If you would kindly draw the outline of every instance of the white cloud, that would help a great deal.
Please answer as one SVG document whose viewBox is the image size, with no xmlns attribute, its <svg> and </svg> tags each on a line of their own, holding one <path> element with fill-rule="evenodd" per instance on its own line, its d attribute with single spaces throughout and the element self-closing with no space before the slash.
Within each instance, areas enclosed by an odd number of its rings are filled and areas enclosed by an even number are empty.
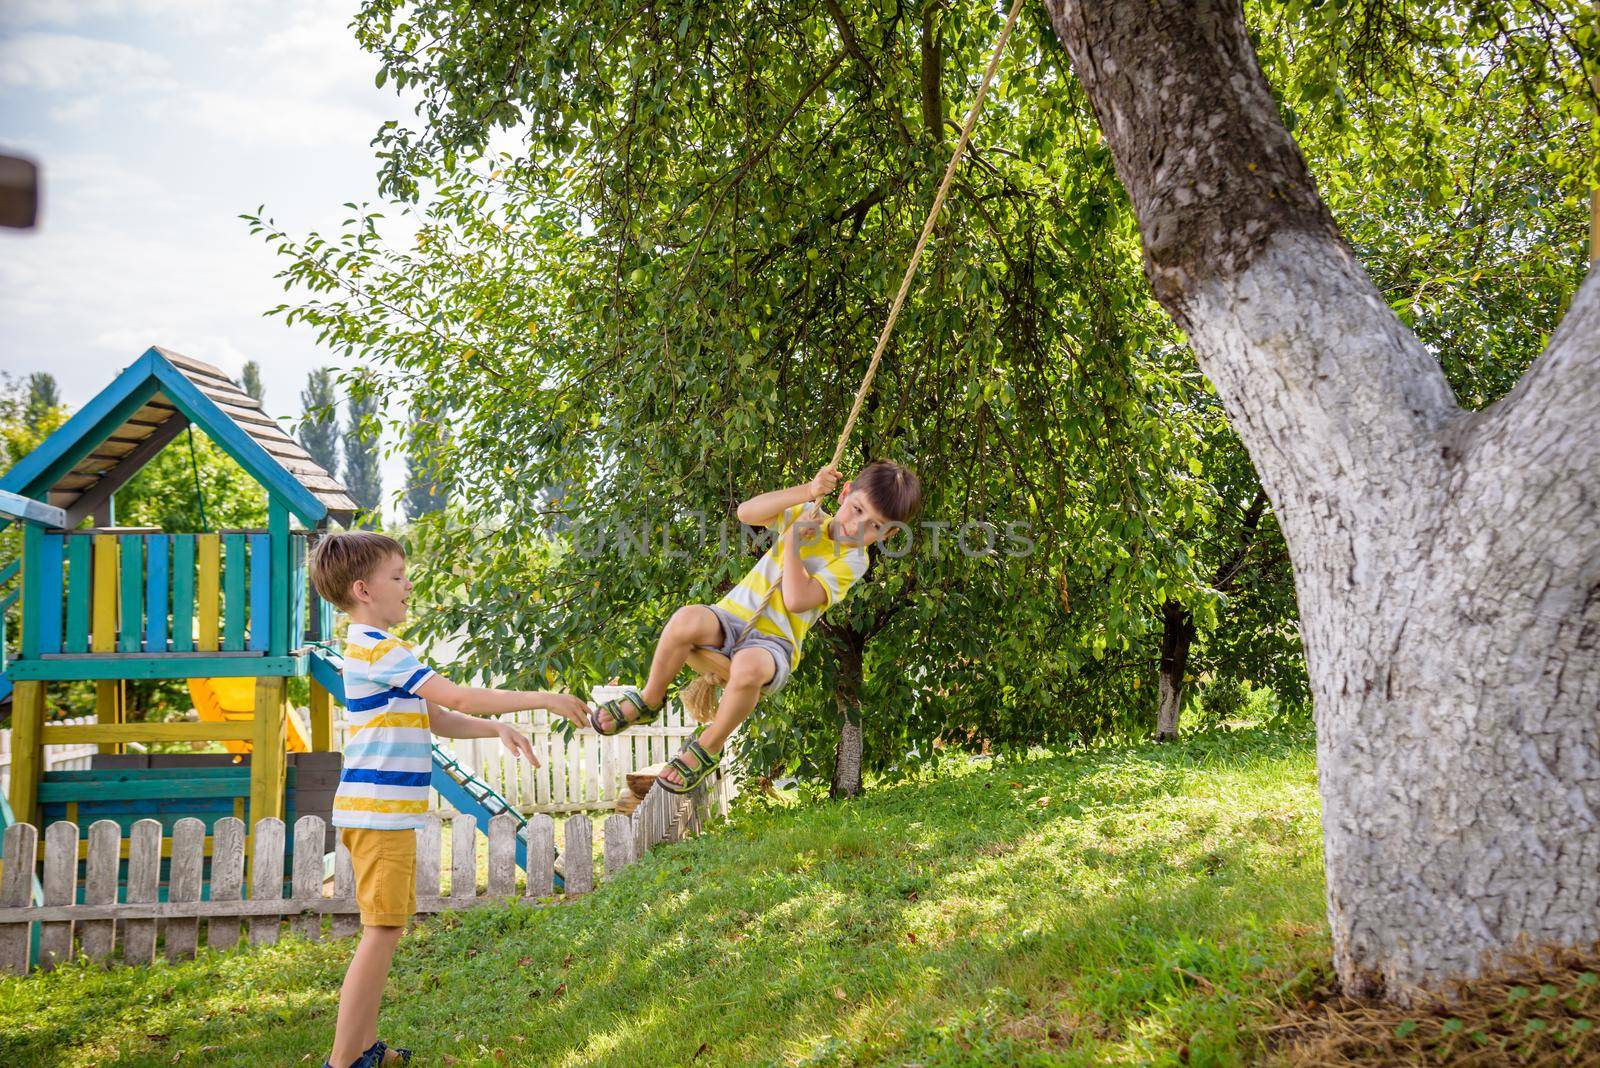
<svg viewBox="0 0 1600 1068">
<path fill-rule="evenodd" d="M 216 32 L 226 28 L 236 16 L 234 5 L 213 0 L 6 0 L 0 7 L 0 32 L 39 27 L 75 27 L 87 24 L 101 24 L 116 18 L 159 18 L 169 23 L 181 21 L 185 29 L 191 32 Z"/>
<path fill-rule="evenodd" d="M 0 87 L 55 92 L 63 92 L 112 85 L 123 91 L 166 88 L 173 84 L 168 62 L 153 52 L 125 43 L 67 34 L 31 32 L 0 39 Z"/>
<path fill-rule="evenodd" d="M 79 97 L 64 104 L 50 108 L 50 117 L 57 122 L 64 124 L 78 123 L 97 118 L 102 114 L 104 107 L 104 97 L 96 93 Z"/>
<path fill-rule="evenodd" d="M 309 148 L 327 146 L 364 145 L 369 142 L 383 120 L 379 111 L 310 97 L 267 93 L 257 95 L 227 91 L 202 90 L 177 98 L 164 98 L 146 110 L 164 120 L 185 119 L 211 134 L 234 141 L 256 144 L 267 142 L 281 146 Z"/>
</svg>

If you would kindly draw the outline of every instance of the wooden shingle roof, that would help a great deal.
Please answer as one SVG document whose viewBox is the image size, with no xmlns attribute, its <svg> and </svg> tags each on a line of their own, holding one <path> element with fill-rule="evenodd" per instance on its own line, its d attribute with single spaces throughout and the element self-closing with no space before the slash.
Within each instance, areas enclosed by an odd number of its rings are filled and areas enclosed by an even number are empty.
<svg viewBox="0 0 1600 1068">
<path fill-rule="evenodd" d="M 65 509 L 70 527 L 92 512 L 188 426 L 197 425 L 308 525 L 329 518 L 347 524 L 357 508 L 344 485 L 332 477 L 249 396 L 216 366 L 154 346 L 0 480 L 0 487 Z"/>
</svg>

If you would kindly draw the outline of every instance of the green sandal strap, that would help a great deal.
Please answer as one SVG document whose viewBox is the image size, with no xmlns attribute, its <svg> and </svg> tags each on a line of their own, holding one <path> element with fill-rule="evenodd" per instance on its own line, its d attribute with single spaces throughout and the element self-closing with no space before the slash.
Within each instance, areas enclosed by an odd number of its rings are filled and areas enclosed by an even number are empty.
<svg viewBox="0 0 1600 1068">
<path fill-rule="evenodd" d="M 664 789 L 675 794 L 686 794 L 701 785 L 720 763 L 721 754 L 711 755 L 695 740 L 690 740 L 679 753 L 668 762 L 668 768 L 676 771 L 682 780 L 682 785 L 675 784 L 658 776 L 658 781 Z M 696 767 L 691 769 L 683 758 L 686 754 L 694 757 L 697 763 Z"/>
<path fill-rule="evenodd" d="M 604 736 L 613 736 L 631 727 L 650 724 L 659 718 L 664 706 L 651 709 L 646 705 L 641 691 L 630 687 L 621 696 L 604 701 L 591 711 L 589 717 L 590 726 L 598 733 Z M 598 721 L 598 712 L 609 712 L 612 725 L 610 730 L 603 728 Z M 637 716 L 631 720 L 624 714 L 622 706 L 624 701 L 634 706 Z"/>
</svg>

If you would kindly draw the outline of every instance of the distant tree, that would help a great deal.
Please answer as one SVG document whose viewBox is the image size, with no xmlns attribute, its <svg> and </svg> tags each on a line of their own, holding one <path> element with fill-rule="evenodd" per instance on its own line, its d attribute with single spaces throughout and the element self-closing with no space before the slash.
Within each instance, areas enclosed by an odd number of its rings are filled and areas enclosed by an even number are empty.
<svg viewBox="0 0 1600 1068">
<path fill-rule="evenodd" d="M 448 500 L 448 490 L 440 481 L 438 475 L 440 468 L 437 452 L 443 443 L 439 440 L 442 432 L 437 422 L 426 418 L 420 411 L 414 409 L 407 439 L 407 476 L 404 503 L 407 518 L 413 520 L 444 507 Z"/>
<path fill-rule="evenodd" d="M 347 403 L 347 419 L 344 443 L 344 480 L 351 497 L 362 510 L 375 518 L 381 512 L 382 486 L 379 464 L 380 405 L 375 391 L 369 381 L 359 378 L 354 381 Z"/>
<path fill-rule="evenodd" d="M 309 373 L 306 388 L 301 392 L 302 415 L 299 431 L 300 442 L 316 462 L 326 470 L 331 477 L 337 478 L 339 463 L 338 446 L 339 436 L 336 408 L 337 400 L 332 369 L 320 368 Z"/>
<path fill-rule="evenodd" d="M 54 416 L 63 407 L 57 383 L 53 375 L 47 372 L 35 372 L 27 378 L 27 397 L 24 416 L 26 424 L 29 428 L 37 430 L 46 427 L 52 429 L 61 421 Z"/>
<path fill-rule="evenodd" d="M 264 392 L 258 361 L 251 360 L 244 364 L 241 377 L 241 386 L 243 391 L 258 402 L 262 401 Z"/>
</svg>

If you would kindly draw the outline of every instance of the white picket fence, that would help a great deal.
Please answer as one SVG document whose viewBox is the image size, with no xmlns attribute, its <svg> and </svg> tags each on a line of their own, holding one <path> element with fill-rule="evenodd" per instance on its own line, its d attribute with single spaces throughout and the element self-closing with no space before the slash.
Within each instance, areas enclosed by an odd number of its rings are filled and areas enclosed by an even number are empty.
<svg viewBox="0 0 1600 1068">
<path fill-rule="evenodd" d="M 44 748 L 43 771 L 89 770 L 91 759 L 98 751 L 98 746 L 92 742 L 67 745 L 52 745 Z M 9 794 L 12 754 L 11 729 L 0 730 L 0 794 Z M 97 722 L 96 716 L 84 716 L 52 721 L 50 725 L 91 725 Z"/>
<path fill-rule="evenodd" d="M 160 938 L 167 960 L 193 958 L 205 920 L 207 945 L 224 949 L 240 942 L 242 922 L 251 945 L 276 944 L 288 919 L 289 933 L 315 942 L 324 938 L 324 915 L 332 938 L 356 933 L 360 926 L 350 856 L 340 844 L 330 891 L 324 872 L 325 823 L 320 816 L 306 815 L 295 823 L 290 897 L 284 898 L 285 824 L 272 817 L 255 823 L 246 898 L 245 823 L 229 816 L 213 826 L 210 895 L 203 901 L 205 826 L 199 819 L 182 818 L 173 827 L 167 901 L 160 901 L 161 823 L 148 818 L 134 824 L 128 837 L 126 886 L 119 902 L 118 867 L 123 844 L 115 821 L 101 820 L 90 826 L 81 905 L 77 902 L 79 827 L 65 820 L 50 824 L 44 835 L 43 905 L 31 905 L 38 864 L 39 831 L 31 824 L 16 824 L 5 830 L 0 878 L 0 972 L 22 975 L 74 958 L 74 944 L 89 961 L 109 963 L 119 943 L 123 964 L 153 962 Z M 595 888 L 594 829 L 588 817 L 576 814 L 564 820 L 563 897 L 554 896 L 554 820 L 547 814 L 534 814 L 526 828 L 528 867 L 524 888 L 518 893 L 515 861 L 517 820 L 508 814 L 495 816 L 489 828 L 486 894 L 477 892 L 478 832 L 472 819 L 457 816 L 450 821 L 448 869 L 442 862 L 443 818 L 431 812 L 417 834 L 417 913 L 425 915 L 521 900 L 540 907 L 586 894 Z M 705 787 L 681 798 L 656 787 L 630 816 L 613 814 L 602 824 L 603 870 L 607 878 L 641 858 L 654 845 L 696 833 L 710 814 L 710 791 Z M 40 923 L 39 960 L 30 960 L 31 924 Z M 441 873 L 450 872 L 448 892 L 441 885 Z"/>
<path fill-rule="evenodd" d="M 503 716 L 530 738 L 541 765 L 538 769 L 512 756 L 497 739 L 439 739 L 519 812 L 561 814 L 613 808 L 626 787 L 626 774 L 675 757 L 697 726 L 677 702 L 671 702 L 658 722 L 606 738 L 590 729 L 577 730 L 569 737 L 553 727 L 551 713 L 542 710 Z M 44 771 L 88 770 L 99 746 L 92 743 L 44 747 Z M 12 732 L 0 729 L 0 794 L 9 794 Z M 724 813 L 739 788 L 734 775 L 719 775 L 713 805 Z M 348 732 L 347 720 L 336 716 L 333 722 L 335 748 L 342 751 Z M 620 692 L 620 688 L 595 687 L 595 700 L 606 700 Z M 62 725 L 94 724 L 95 716 L 85 716 L 51 722 Z M 431 792 L 429 806 L 450 816 L 454 811 Z"/>
</svg>

